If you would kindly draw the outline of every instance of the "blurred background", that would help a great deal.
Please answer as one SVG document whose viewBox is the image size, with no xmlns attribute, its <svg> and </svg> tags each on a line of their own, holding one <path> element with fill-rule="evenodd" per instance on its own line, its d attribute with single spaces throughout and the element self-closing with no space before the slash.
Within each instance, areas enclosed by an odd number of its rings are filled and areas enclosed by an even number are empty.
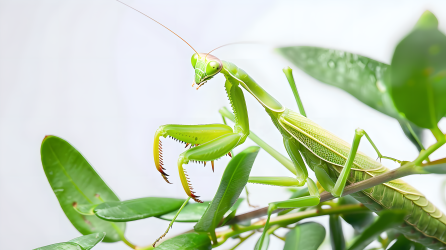
<svg viewBox="0 0 446 250">
<path fill-rule="evenodd" d="M 31 249 L 81 236 L 64 215 L 42 169 L 39 152 L 40 144 L 45 135 L 56 135 L 65 139 L 77 148 L 121 199 L 157 196 L 185 198 L 176 167 L 177 156 L 185 149 L 173 140 L 163 139 L 165 163 L 172 185 L 166 184 L 154 167 L 152 152 L 153 136 L 158 126 L 165 124 L 194 124 L 221 123 L 218 108 L 229 105 L 223 86 L 224 76 L 217 76 L 198 91 L 191 87 L 194 73 L 189 61 L 193 51 L 177 37 L 144 16 L 113 0 L 1 0 L 0 5 L 0 249 Z M 413 26 L 421 14 L 428 9 L 438 17 L 441 30 L 446 31 L 446 1 L 301 1 L 166 1 L 126 0 L 131 5 L 156 19 L 179 34 L 200 52 L 207 52 L 225 43 L 246 42 L 252 43 L 227 46 L 212 53 L 220 59 L 230 61 L 242 68 L 281 103 L 297 111 L 293 96 L 281 69 L 292 65 L 273 51 L 277 46 L 308 45 L 346 50 L 389 63 L 396 44 Z M 413 160 L 417 154 L 416 148 L 406 139 L 397 121 L 366 106 L 341 90 L 319 83 L 296 68 L 294 74 L 308 117 L 348 142 L 352 140 L 355 128 L 360 127 L 367 131 L 383 154 L 403 160 Z M 229 157 L 217 161 L 215 173 L 201 165 L 190 164 L 186 167 L 196 191 L 205 200 L 212 200 Z M 251 129 L 285 155 L 280 135 L 261 106 L 250 96 L 246 95 Z M 149 245 L 167 228 L 168 222 L 150 218 L 128 223 L 126 237 L 137 245 Z M 430 175 L 404 178 L 445 212 L 446 206 L 439 190 L 446 176 Z M 289 194 L 284 188 L 249 185 L 251 203 L 262 206 L 270 202 L 288 198 Z M 252 175 L 288 176 L 289 172 L 262 150 L 252 170 Z M 194 224 L 176 222 L 168 237 L 192 229 Z M 130 249 L 122 243 L 101 243 L 94 250 Z M 365 140 L 360 146 L 361 151 L 376 157 L 373 149 Z M 273 237 L 269 249 L 282 249 L 284 243 Z M 242 249 L 251 249 L 258 237 L 254 237 L 244 243 Z M 431 159 L 443 158 L 446 152 L 443 147 Z M 429 146 L 434 140 L 430 134 L 424 143 Z M 254 143 L 248 140 L 237 152 Z M 251 211 L 246 204 L 239 212 Z M 389 167 L 397 166 L 389 161 L 383 161 Z M 439 128 L 446 130 L 444 119 Z M 327 225 L 328 217 L 319 221 Z M 218 249 L 230 248 L 229 243 Z"/>
</svg>

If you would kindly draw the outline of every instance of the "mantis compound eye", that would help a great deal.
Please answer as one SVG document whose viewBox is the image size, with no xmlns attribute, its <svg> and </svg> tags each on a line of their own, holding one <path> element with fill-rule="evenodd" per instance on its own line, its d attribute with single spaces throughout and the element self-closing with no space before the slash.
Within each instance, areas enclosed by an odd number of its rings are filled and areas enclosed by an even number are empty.
<svg viewBox="0 0 446 250">
<path fill-rule="evenodd" d="M 195 68 L 195 66 L 199 56 L 198 55 L 196 52 L 195 55 L 194 53 L 191 59 L 191 63 L 194 68 Z"/>
<path fill-rule="evenodd" d="M 209 77 L 209 75 L 213 75 L 219 72 L 220 68 L 220 64 L 218 62 L 212 61 L 208 63 L 206 67 L 206 73 Z"/>
</svg>

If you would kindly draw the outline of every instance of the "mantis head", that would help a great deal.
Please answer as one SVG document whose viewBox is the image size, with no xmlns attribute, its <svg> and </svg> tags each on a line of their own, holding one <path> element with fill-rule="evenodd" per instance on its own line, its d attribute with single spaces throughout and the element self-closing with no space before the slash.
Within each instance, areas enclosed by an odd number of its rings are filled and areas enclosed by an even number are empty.
<svg viewBox="0 0 446 250">
<path fill-rule="evenodd" d="M 216 57 L 212 55 L 203 53 L 194 53 L 191 59 L 191 63 L 195 70 L 195 75 L 194 84 L 191 86 L 197 85 L 197 89 L 221 71 L 223 67 L 222 61 Z"/>
</svg>

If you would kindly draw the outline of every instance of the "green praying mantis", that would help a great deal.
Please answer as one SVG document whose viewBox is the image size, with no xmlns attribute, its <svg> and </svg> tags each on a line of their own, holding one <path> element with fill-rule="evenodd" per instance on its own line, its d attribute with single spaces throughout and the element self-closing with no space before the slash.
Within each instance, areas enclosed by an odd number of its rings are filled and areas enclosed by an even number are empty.
<svg viewBox="0 0 446 250">
<path fill-rule="evenodd" d="M 355 130 L 352 144 L 347 143 L 307 118 L 301 101 L 296 89 L 291 69 L 287 67 L 284 72 L 292 88 L 299 107 L 298 113 L 286 108 L 266 91 L 242 69 L 230 62 L 224 61 L 209 53 L 199 53 L 185 41 L 195 52 L 190 60 L 195 72 L 194 85 L 198 89 L 220 72 L 225 78 L 225 88 L 234 116 L 234 128 L 224 124 L 190 125 L 177 125 L 171 124 L 160 126 L 156 132 L 153 147 L 154 161 L 157 169 L 168 183 L 168 176 L 163 165 L 161 137 L 171 137 L 186 144 L 189 148 L 180 155 L 177 162 L 181 183 L 187 195 L 197 202 L 202 202 L 194 191 L 184 168 L 190 162 L 211 163 L 213 169 L 215 160 L 231 153 L 233 149 L 244 143 L 250 133 L 248 113 L 243 90 L 250 94 L 262 105 L 283 138 L 284 147 L 292 161 L 279 161 L 294 173 L 296 177 L 251 177 L 249 182 L 281 186 L 308 186 L 309 196 L 269 203 L 267 217 L 264 230 L 260 240 L 261 249 L 273 210 L 281 208 L 298 208 L 319 205 L 322 188 L 336 197 L 341 197 L 345 186 L 383 174 L 390 170 L 378 162 L 357 150 L 364 135 L 374 148 L 380 158 L 385 158 L 399 162 L 398 160 L 382 155 L 366 132 L 359 128 Z M 418 191 L 401 180 L 396 179 L 350 195 L 378 214 L 384 209 L 402 209 L 408 212 L 404 224 L 397 229 L 411 240 L 419 242 L 432 249 L 446 249 L 446 216 L 430 202 Z M 307 166 L 314 172 L 321 188 L 308 176 Z M 420 163 L 428 157 L 417 159 Z M 164 25 L 149 17 L 167 29 Z"/>
</svg>

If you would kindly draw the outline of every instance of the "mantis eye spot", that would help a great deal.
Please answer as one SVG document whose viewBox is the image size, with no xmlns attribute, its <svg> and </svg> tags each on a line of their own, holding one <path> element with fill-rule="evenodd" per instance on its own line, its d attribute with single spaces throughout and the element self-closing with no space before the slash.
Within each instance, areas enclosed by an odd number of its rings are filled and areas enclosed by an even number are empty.
<svg viewBox="0 0 446 250">
<path fill-rule="evenodd" d="M 220 65 L 218 62 L 212 61 L 208 63 L 206 67 L 206 74 L 209 75 L 213 75 L 217 73 L 219 71 Z"/>
<path fill-rule="evenodd" d="M 192 55 L 191 62 L 192 66 L 195 68 L 196 63 L 198 59 L 198 53 L 197 55 L 196 53 Z"/>
</svg>

